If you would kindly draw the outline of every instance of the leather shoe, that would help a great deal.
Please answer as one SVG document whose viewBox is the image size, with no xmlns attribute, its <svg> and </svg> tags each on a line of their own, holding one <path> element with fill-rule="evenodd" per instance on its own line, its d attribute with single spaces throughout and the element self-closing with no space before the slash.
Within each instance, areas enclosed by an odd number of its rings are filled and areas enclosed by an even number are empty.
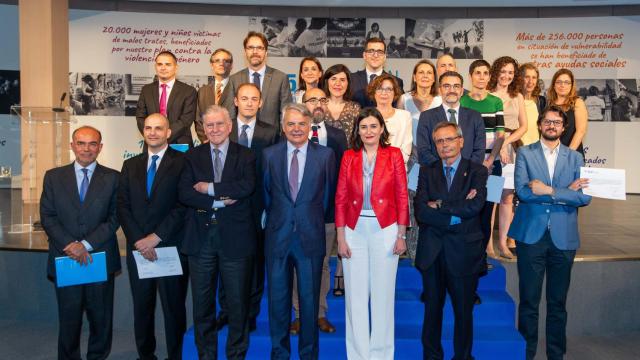
<svg viewBox="0 0 640 360">
<path fill-rule="evenodd" d="M 298 335 L 300 331 L 300 323 L 299 319 L 295 319 L 290 325 L 290 326 L 289 330 L 291 335 Z"/>
<path fill-rule="evenodd" d="M 249 324 L 249 328 L 250 332 L 254 332 L 257 328 L 257 322 L 256 318 L 251 318 Z"/>
<path fill-rule="evenodd" d="M 217 318 L 216 319 L 216 327 L 219 332 L 224 326 L 226 326 L 228 323 L 228 319 L 227 315 L 223 313 L 219 313 Z"/>
<path fill-rule="evenodd" d="M 330 323 L 326 317 L 323 317 L 318 319 L 318 326 L 320 331 L 327 333 L 334 333 L 336 330 L 335 326 L 334 326 Z"/>
</svg>

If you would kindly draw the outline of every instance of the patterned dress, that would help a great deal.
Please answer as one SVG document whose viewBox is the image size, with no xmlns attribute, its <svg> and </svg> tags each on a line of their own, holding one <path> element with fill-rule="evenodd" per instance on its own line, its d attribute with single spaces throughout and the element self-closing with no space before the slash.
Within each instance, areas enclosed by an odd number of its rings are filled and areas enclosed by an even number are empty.
<svg viewBox="0 0 640 360">
<path fill-rule="evenodd" d="M 338 119 L 334 119 L 328 111 L 325 118 L 325 122 L 329 125 L 344 131 L 347 138 L 349 148 L 351 147 L 350 140 L 351 134 L 353 130 L 354 124 L 360 110 L 360 106 L 357 102 L 349 101 L 345 101 L 344 107 L 339 116 Z"/>
</svg>

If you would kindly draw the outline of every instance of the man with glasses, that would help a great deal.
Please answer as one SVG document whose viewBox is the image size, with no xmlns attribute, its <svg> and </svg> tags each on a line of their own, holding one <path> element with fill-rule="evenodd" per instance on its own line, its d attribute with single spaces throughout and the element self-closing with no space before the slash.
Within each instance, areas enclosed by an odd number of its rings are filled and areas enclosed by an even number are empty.
<svg viewBox="0 0 640 360">
<path fill-rule="evenodd" d="M 454 313 L 454 359 L 472 359 L 474 292 L 476 288 L 479 274 L 484 268 L 484 251 L 480 215 L 486 199 L 486 183 L 488 175 L 487 169 L 479 163 L 470 161 L 462 155 L 461 150 L 467 145 L 459 126 L 452 122 L 440 122 L 435 126 L 431 136 L 440 160 L 421 166 L 415 204 L 415 213 L 419 228 L 419 236 L 415 264 L 423 278 L 423 291 L 426 297 L 422 338 L 424 359 L 443 359 L 444 355 L 441 343 L 443 309 L 448 292 Z"/>
<path fill-rule="evenodd" d="M 562 359 L 566 350 L 566 324 L 567 320 L 566 303 L 574 257 L 580 244 L 577 217 L 578 207 L 589 205 L 592 198 L 581 191 L 588 186 L 588 179 L 579 178 L 580 168 L 585 165 L 582 154 L 561 144 L 560 139 L 568 120 L 560 107 L 552 105 L 543 111 L 537 122 L 541 137 L 539 141 L 519 149 L 515 166 L 515 190 L 520 201 L 508 235 L 516 240 L 518 249 L 519 296 L 518 327 L 526 342 L 526 359 L 534 359 L 537 350 L 539 307 L 543 282 L 546 272 L 546 301 L 547 305 L 546 328 L 546 354 L 549 359 Z"/>
<path fill-rule="evenodd" d="M 248 67 L 241 70 L 231 76 L 229 83 L 230 90 L 232 94 L 236 93 L 241 84 L 248 83 L 252 83 L 256 85 L 261 92 L 263 104 L 257 116 L 262 120 L 277 128 L 279 134 L 280 130 L 281 109 L 283 105 L 292 101 L 291 89 L 287 75 L 281 71 L 270 67 L 266 65 L 267 57 L 268 41 L 264 34 L 252 31 L 250 31 L 245 38 L 243 43 L 245 51 L 245 55 Z M 232 119 L 236 117 L 237 111 L 235 106 L 231 103 L 225 105 L 229 112 Z"/>
<path fill-rule="evenodd" d="M 486 144 L 485 125 L 481 115 L 477 111 L 459 106 L 463 90 L 463 78 L 458 72 L 449 71 L 442 74 L 439 79 L 440 92 L 443 102 L 441 106 L 423 112 L 420 116 L 417 131 L 417 145 L 420 164 L 426 166 L 440 159 L 435 144 L 430 136 L 439 122 L 450 122 L 455 124 L 460 128 L 464 141 L 464 146 L 461 151 L 462 157 L 478 164 L 483 164 Z"/>
<path fill-rule="evenodd" d="M 203 127 L 202 116 L 206 110 L 212 105 L 219 105 L 228 108 L 233 107 L 233 98 L 234 94 L 228 86 L 230 73 L 233 65 L 233 57 L 230 51 L 223 48 L 217 48 L 210 57 L 210 64 L 213 76 L 213 81 L 199 89 L 197 95 L 197 107 L 195 125 L 195 129 L 199 140 L 202 144 L 208 141 Z"/>
<path fill-rule="evenodd" d="M 336 174 L 338 173 L 342 155 L 347 148 L 347 140 L 344 132 L 325 123 L 325 118 L 328 113 L 327 105 L 328 99 L 323 90 L 317 88 L 306 91 L 303 100 L 306 107 L 312 115 L 312 119 L 311 130 L 308 137 L 310 141 L 332 149 L 336 158 Z M 329 321 L 326 316 L 328 309 L 328 305 L 326 298 L 330 288 L 330 277 L 329 260 L 335 239 L 335 210 L 334 195 L 329 197 L 329 210 L 325 219 L 325 227 L 326 253 L 323 264 L 319 301 L 318 322 L 319 330 L 324 332 L 331 333 L 336 331 L 335 327 Z M 290 327 L 290 333 L 294 335 L 300 333 L 299 307 L 298 294 L 295 273 L 294 277 L 292 297 L 292 303 L 296 317 Z"/>
<path fill-rule="evenodd" d="M 351 83 L 352 99 L 360 104 L 361 108 L 375 105 L 374 102 L 367 97 L 367 88 L 373 79 L 385 72 L 384 67 L 386 60 L 386 44 L 380 38 L 372 37 L 366 41 L 363 53 L 363 57 L 365 62 L 365 69 L 355 72 L 351 74 Z M 401 90 L 403 89 L 403 80 L 394 76 L 397 83 Z"/>
</svg>

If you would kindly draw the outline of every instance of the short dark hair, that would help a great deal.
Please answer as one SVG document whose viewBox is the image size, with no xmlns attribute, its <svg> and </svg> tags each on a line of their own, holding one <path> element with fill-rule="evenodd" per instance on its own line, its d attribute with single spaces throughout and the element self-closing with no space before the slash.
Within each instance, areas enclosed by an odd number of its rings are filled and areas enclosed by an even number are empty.
<svg viewBox="0 0 640 360">
<path fill-rule="evenodd" d="M 485 66 L 489 70 L 491 69 L 491 65 L 485 60 L 483 59 L 479 59 L 472 62 L 469 67 L 469 74 L 471 75 L 477 67 L 480 67 Z"/>
<path fill-rule="evenodd" d="M 233 54 L 228 50 L 224 48 L 219 48 L 215 50 L 214 51 L 210 57 L 210 63 L 214 62 L 213 61 L 213 57 L 219 53 L 223 52 L 230 56 L 232 64 L 233 62 Z"/>
<path fill-rule="evenodd" d="M 170 51 L 166 50 L 164 50 L 157 54 L 154 60 L 155 61 L 157 61 L 158 57 L 164 55 L 169 56 L 172 58 L 177 65 L 177 59 L 175 55 Z"/>
<path fill-rule="evenodd" d="M 327 69 L 324 73 L 320 81 L 322 90 L 324 91 L 327 96 L 330 96 L 330 92 L 328 86 L 328 79 L 339 73 L 345 73 L 347 80 L 347 88 L 343 96 L 343 100 L 351 100 L 351 75 L 350 71 L 346 65 L 342 64 L 335 64 Z"/>
<path fill-rule="evenodd" d="M 375 94 L 377 89 L 381 87 L 383 82 L 387 80 L 391 82 L 393 87 L 394 93 L 393 102 L 397 101 L 402 94 L 402 90 L 399 86 L 397 81 L 394 76 L 387 73 L 382 73 L 381 75 L 374 78 L 369 84 L 367 88 L 367 95 L 370 100 L 375 101 Z"/>
<path fill-rule="evenodd" d="M 350 138 L 350 143 L 352 148 L 356 151 L 358 151 L 364 147 L 362 140 L 359 135 L 359 125 L 362 120 L 369 117 L 373 117 L 377 119 L 383 130 L 379 140 L 379 147 L 385 147 L 389 146 L 389 133 L 386 126 L 384 119 L 381 113 L 374 107 L 367 107 L 360 110 L 354 124 Z"/>
<path fill-rule="evenodd" d="M 268 41 L 266 37 L 263 33 L 254 31 L 249 31 L 243 41 L 243 48 L 246 48 L 248 40 L 253 37 L 256 37 L 260 39 L 263 44 L 264 48 L 265 46 L 265 51 L 268 47 Z"/>
<path fill-rule="evenodd" d="M 544 108 L 542 112 L 540 114 L 537 120 L 537 125 L 539 126 L 549 112 L 555 112 L 559 113 L 562 118 L 563 122 L 563 127 L 567 126 L 568 119 L 567 115 L 564 110 L 560 106 L 553 104 L 551 104 Z"/>
<path fill-rule="evenodd" d="M 464 83 L 463 77 L 457 72 L 453 71 L 446 71 L 439 77 L 438 81 L 441 85 L 443 78 L 448 77 L 456 77 L 460 79 L 461 83 L 462 86 Z"/>
<path fill-rule="evenodd" d="M 367 39 L 364 46 L 364 50 L 366 51 L 368 47 L 369 44 L 374 43 L 380 43 L 383 45 L 383 49 L 386 53 L 386 43 L 381 39 L 377 37 L 373 37 L 368 39 Z"/>
</svg>

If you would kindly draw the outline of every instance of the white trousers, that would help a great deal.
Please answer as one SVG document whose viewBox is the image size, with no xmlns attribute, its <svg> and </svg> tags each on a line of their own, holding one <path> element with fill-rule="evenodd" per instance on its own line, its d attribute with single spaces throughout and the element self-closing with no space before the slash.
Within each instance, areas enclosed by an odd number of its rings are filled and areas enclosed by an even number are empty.
<svg viewBox="0 0 640 360">
<path fill-rule="evenodd" d="M 397 224 L 393 224 L 383 229 L 380 228 L 377 218 L 364 216 L 375 216 L 372 210 L 363 210 L 358 220 L 355 230 L 345 227 L 345 240 L 351 250 L 351 259 L 342 259 L 344 275 L 346 315 L 346 339 L 347 357 L 351 360 L 394 360 L 394 309 L 396 276 L 399 256 L 393 254 L 393 249 L 397 236 Z M 369 323 L 369 307 L 370 309 L 371 327 Z"/>
</svg>

